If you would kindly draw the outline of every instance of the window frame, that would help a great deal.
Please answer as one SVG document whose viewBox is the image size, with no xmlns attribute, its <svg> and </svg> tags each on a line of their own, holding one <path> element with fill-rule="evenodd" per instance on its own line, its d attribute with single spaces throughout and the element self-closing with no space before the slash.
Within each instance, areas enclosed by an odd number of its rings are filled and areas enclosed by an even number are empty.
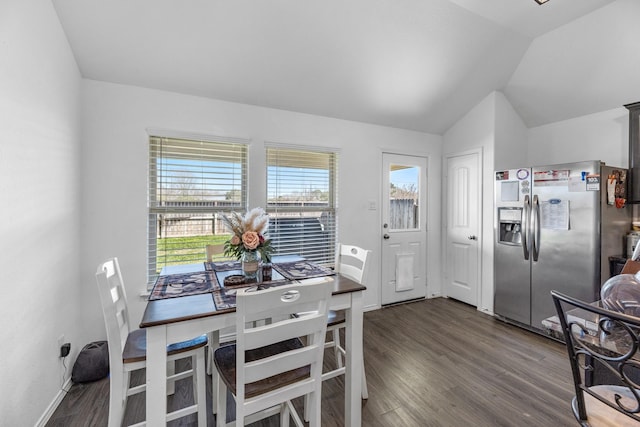
<svg viewBox="0 0 640 427">
<path fill-rule="evenodd" d="M 188 215 L 211 214 L 214 221 L 218 214 L 228 213 L 232 210 L 247 210 L 248 199 L 249 141 L 245 139 L 229 137 L 178 133 L 160 130 L 148 130 L 147 142 L 148 146 L 147 197 L 147 272 L 148 288 L 152 287 L 159 273 L 158 266 L 158 216 L 164 214 L 183 214 Z M 240 172 L 232 172 L 228 175 L 234 177 L 240 176 L 240 196 L 238 201 L 227 203 L 221 201 L 200 199 L 187 202 L 183 205 L 175 202 L 169 203 L 165 196 L 158 194 L 158 188 L 172 181 L 165 176 L 170 172 L 163 172 L 159 165 L 163 159 L 172 158 L 157 152 L 164 146 L 170 146 L 179 152 L 180 141 L 184 142 L 184 150 L 193 149 L 195 145 L 200 144 L 203 150 L 207 155 L 199 156 L 196 150 L 189 154 L 185 154 L 185 158 L 192 157 L 198 161 L 215 161 L 217 151 L 222 153 L 227 150 L 232 153 L 227 159 L 236 160 L 240 167 Z M 200 186 L 196 186 L 196 191 L 205 194 L 208 186 L 203 182 Z M 203 174 L 212 174 L 206 178 L 212 177 L 214 168 L 202 166 Z M 205 249 L 202 248 L 202 258 L 206 258 Z M 206 222 L 209 218 L 201 218 L 200 221 Z M 213 144 L 208 146 L 202 144 Z"/>
<path fill-rule="evenodd" d="M 338 172 L 339 150 L 325 147 L 291 145 L 265 142 L 265 196 L 266 201 L 265 210 L 271 217 L 269 235 L 275 244 L 277 255 L 279 250 L 274 226 L 278 218 L 294 217 L 290 221 L 295 224 L 297 218 L 300 227 L 305 227 L 305 224 L 309 225 L 309 221 L 313 221 L 314 217 L 306 217 L 305 214 L 317 213 L 328 214 L 324 221 L 319 221 L 322 225 L 324 231 L 328 233 L 326 240 L 327 246 L 322 256 L 312 253 L 308 257 L 304 249 L 305 235 L 310 241 L 310 245 L 316 244 L 318 233 L 313 231 L 303 231 L 299 239 L 302 243 L 302 256 L 326 266 L 334 267 L 335 259 L 335 250 L 338 232 Z M 313 158 L 300 157 L 301 161 L 297 162 L 295 157 L 306 154 L 319 157 L 318 165 L 322 164 L 322 157 L 327 157 L 328 165 L 326 169 L 328 173 L 327 184 L 328 200 L 325 206 L 316 205 L 310 206 L 303 205 L 299 206 L 283 206 L 273 202 L 270 197 L 279 195 L 278 191 L 271 190 L 272 179 L 270 177 L 271 168 L 278 165 L 274 162 L 274 153 L 282 153 L 288 166 L 303 169 L 315 168 Z M 293 176 L 290 181 L 301 179 L 302 175 Z M 297 234 L 287 234 L 288 239 L 295 238 Z M 286 248 L 288 244 L 282 244 Z"/>
</svg>

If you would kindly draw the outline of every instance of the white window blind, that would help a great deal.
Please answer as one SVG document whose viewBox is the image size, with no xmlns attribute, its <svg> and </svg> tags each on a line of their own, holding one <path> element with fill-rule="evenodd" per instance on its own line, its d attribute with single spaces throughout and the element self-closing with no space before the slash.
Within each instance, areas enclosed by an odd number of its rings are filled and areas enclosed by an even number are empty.
<svg viewBox="0 0 640 427">
<path fill-rule="evenodd" d="M 337 153 L 330 152 L 272 146 L 267 146 L 267 211 L 270 217 L 269 233 L 276 255 L 299 255 L 324 265 L 333 266 L 336 237 L 337 175 Z"/>
<path fill-rule="evenodd" d="M 149 150 L 148 225 L 148 277 L 151 284 L 164 266 L 193 263 L 206 260 L 206 245 L 223 243 L 229 236 L 219 217 L 222 212 L 247 209 L 247 145 L 242 143 L 219 141 L 209 141 L 150 136 Z"/>
</svg>

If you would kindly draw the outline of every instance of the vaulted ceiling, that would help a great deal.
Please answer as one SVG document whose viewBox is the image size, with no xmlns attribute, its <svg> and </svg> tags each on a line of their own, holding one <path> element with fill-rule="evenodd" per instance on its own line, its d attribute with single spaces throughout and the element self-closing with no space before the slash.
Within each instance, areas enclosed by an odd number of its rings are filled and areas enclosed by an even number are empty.
<svg viewBox="0 0 640 427">
<path fill-rule="evenodd" d="M 541 6 L 531 0 L 185 0 L 52 0 L 84 78 L 171 91 L 242 103 L 441 134 L 492 91 L 501 89 L 529 127 L 619 107 L 623 104 L 640 100 L 640 58 L 635 47 L 640 39 L 640 3 L 636 0 L 552 0 Z"/>
</svg>

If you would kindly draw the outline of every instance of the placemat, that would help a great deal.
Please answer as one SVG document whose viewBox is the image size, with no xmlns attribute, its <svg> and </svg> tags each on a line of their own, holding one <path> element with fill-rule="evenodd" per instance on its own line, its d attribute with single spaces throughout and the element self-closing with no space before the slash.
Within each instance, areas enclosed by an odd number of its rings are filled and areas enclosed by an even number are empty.
<svg viewBox="0 0 640 427">
<path fill-rule="evenodd" d="M 210 271 L 220 271 L 241 270 L 241 261 L 219 261 L 217 262 L 204 262 L 205 270 Z"/>
<path fill-rule="evenodd" d="M 272 275 L 271 280 L 263 280 L 260 274 L 254 279 L 246 279 L 244 275 L 239 271 L 232 271 L 226 272 L 221 272 L 221 274 L 216 276 L 221 288 L 224 289 L 244 287 L 255 285 L 262 285 L 269 286 L 273 284 L 288 281 L 286 282 L 291 282 L 280 274 Z M 238 274 L 224 274 L 229 272 Z"/>
<path fill-rule="evenodd" d="M 264 285 L 260 284 L 253 283 L 249 283 L 242 286 L 234 286 L 230 288 L 224 288 L 217 290 L 213 292 L 213 297 L 215 305 L 217 310 L 235 309 L 236 305 L 236 294 L 238 290 L 246 288 L 253 287 L 257 289 L 264 289 Z"/>
<path fill-rule="evenodd" d="M 335 275 L 335 272 L 329 268 L 307 261 L 297 261 L 299 262 L 277 263 L 273 264 L 273 268 L 277 270 L 281 275 L 290 280 L 294 280 L 326 276 Z"/>
<path fill-rule="evenodd" d="M 231 310 L 236 308 L 236 294 L 238 290 L 245 288 L 253 287 L 257 290 L 288 284 L 291 282 L 284 280 L 279 281 L 276 281 L 260 283 L 250 283 L 227 288 L 223 288 L 213 291 L 212 293 L 215 305 L 217 310 Z"/>
<path fill-rule="evenodd" d="M 215 273 L 206 271 L 184 274 L 175 274 L 158 277 L 149 297 L 149 300 L 154 300 L 177 297 L 207 293 L 221 288 L 217 281 Z"/>
</svg>

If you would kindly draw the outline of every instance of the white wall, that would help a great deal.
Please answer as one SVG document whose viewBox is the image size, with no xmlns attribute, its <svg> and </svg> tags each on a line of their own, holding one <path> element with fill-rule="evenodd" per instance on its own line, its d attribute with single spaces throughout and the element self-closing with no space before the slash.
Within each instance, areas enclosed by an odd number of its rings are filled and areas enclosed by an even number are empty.
<svg viewBox="0 0 640 427">
<path fill-rule="evenodd" d="M 79 282 L 80 241 L 79 236 L 79 198 L 80 194 L 78 116 L 80 75 L 50 0 L 9 0 L 0 3 L 0 168 L 0 266 L 2 291 L 0 317 L 0 350 L 3 363 L 0 372 L 0 424 L 8 426 L 35 425 L 59 394 L 64 370 L 59 354 L 58 338 L 62 333 L 72 345 L 65 378 L 69 377 L 71 363 L 86 340 L 80 309 L 82 302 L 80 287 L 93 284 Z"/>
<path fill-rule="evenodd" d="M 627 168 L 629 164 L 629 112 L 625 107 L 614 109 L 528 129 L 528 159 L 530 165 L 541 165 L 588 160 L 603 160 L 607 165 Z M 634 221 L 640 218 L 640 205 L 632 205 Z"/>
<path fill-rule="evenodd" d="M 615 109 L 571 119 L 529 129 L 528 136 L 528 163 L 534 165 L 540 165 L 589 160 L 601 160 L 611 166 L 628 167 L 629 117 L 627 108 L 621 107 Z"/>
<path fill-rule="evenodd" d="M 494 170 L 500 170 L 521 167 L 528 164 L 527 157 L 528 152 L 527 150 L 528 130 L 524 123 L 507 99 L 501 92 L 495 92 L 495 106 L 496 110 L 495 123 Z"/>
<path fill-rule="evenodd" d="M 429 175 L 429 213 L 428 284 L 439 287 L 440 267 L 440 137 L 416 132 L 226 102 L 128 86 L 85 80 L 83 84 L 83 175 L 85 182 L 83 193 L 83 249 L 81 278 L 88 283 L 94 280 L 95 268 L 100 261 L 111 256 L 119 256 L 135 324 L 142 314 L 144 303 L 140 298 L 132 298 L 146 285 L 147 199 L 147 128 L 159 128 L 210 135 L 250 138 L 250 165 L 256 165 L 256 173 L 250 173 L 250 187 L 259 189 L 250 193 L 250 207 L 264 206 L 264 141 L 316 146 L 326 146 L 340 149 L 339 166 L 339 240 L 374 250 L 372 267 L 364 304 L 370 308 L 379 306 L 380 274 L 378 270 L 381 238 L 380 211 L 368 209 L 368 202 L 374 200 L 380 207 L 381 151 L 387 148 L 431 156 Z M 89 286 L 85 295 L 86 307 L 85 320 L 98 339 L 103 334 L 97 293 Z"/>
</svg>

